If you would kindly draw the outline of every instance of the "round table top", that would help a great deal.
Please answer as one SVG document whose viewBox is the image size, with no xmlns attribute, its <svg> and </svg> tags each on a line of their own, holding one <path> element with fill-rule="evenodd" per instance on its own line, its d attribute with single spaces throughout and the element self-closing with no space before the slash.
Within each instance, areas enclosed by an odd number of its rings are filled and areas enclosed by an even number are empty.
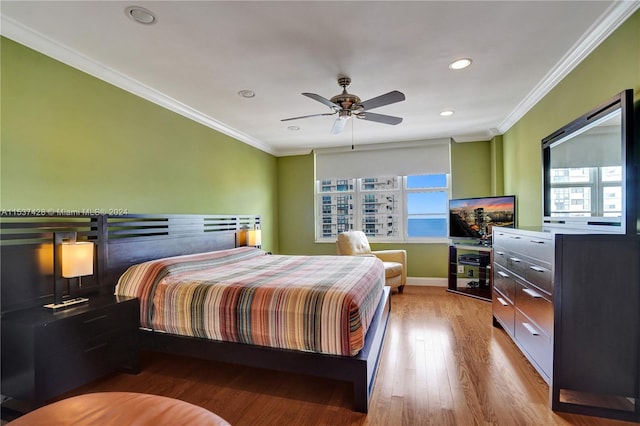
<svg viewBox="0 0 640 426">
<path fill-rule="evenodd" d="M 231 426 L 225 420 L 213 413 L 199 406 L 180 400 L 156 395 L 125 392 L 105 392 L 86 394 L 62 400 L 42 407 L 24 415 L 9 423 L 11 426 L 66 425 L 82 426 L 87 425 L 152 425 L 156 426 L 167 425 L 202 425 Z"/>
</svg>

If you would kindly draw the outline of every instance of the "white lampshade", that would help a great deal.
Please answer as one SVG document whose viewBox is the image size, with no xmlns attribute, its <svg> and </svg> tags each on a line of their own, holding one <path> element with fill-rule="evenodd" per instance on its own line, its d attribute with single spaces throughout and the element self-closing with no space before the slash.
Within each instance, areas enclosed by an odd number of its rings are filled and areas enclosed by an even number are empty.
<svg viewBox="0 0 640 426">
<path fill-rule="evenodd" d="M 255 230 L 248 230 L 247 237 L 247 245 L 250 246 L 260 246 L 261 244 L 261 231 L 262 230 L 259 229 Z"/>
<path fill-rule="evenodd" d="M 91 275 L 93 274 L 93 267 L 94 261 L 93 252 L 94 246 L 93 242 L 84 241 L 82 242 L 64 242 L 61 244 L 62 276 L 65 278 L 70 278 Z"/>
</svg>

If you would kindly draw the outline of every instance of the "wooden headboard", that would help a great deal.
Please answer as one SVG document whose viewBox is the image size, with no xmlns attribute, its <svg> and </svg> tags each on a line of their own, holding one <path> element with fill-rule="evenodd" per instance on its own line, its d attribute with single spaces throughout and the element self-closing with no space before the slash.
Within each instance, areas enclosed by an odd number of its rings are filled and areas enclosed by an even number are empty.
<svg viewBox="0 0 640 426">
<path fill-rule="evenodd" d="M 100 218 L 96 216 L 4 216 L 0 217 L 0 265 L 1 309 L 3 313 L 10 310 L 47 303 L 53 301 L 53 236 L 55 232 L 76 232 L 78 240 L 91 240 L 99 247 L 104 245 L 104 236 L 101 229 Z M 104 250 L 95 250 L 94 275 L 83 279 L 83 283 L 88 291 L 96 291 L 99 287 L 99 277 L 103 273 L 105 265 Z M 65 280 L 61 277 L 56 277 L 56 281 L 63 286 Z"/>
<path fill-rule="evenodd" d="M 47 303 L 53 301 L 53 236 L 55 232 L 76 232 L 78 240 L 91 241 L 95 243 L 94 275 L 82 278 L 83 287 L 79 291 L 80 295 L 113 292 L 118 277 L 131 265 L 153 259 L 165 257 L 231 248 L 245 244 L 243 230 L 260 228 L 260 215 L 165 215 L 157 214 L 105 215 L 56 215 L 48 216 L 8 214 L 0 217 L 0 229 L 1 313 Z M 64 285 L 63 277 L 56 277 L 57 281 Z"/>
</svg>

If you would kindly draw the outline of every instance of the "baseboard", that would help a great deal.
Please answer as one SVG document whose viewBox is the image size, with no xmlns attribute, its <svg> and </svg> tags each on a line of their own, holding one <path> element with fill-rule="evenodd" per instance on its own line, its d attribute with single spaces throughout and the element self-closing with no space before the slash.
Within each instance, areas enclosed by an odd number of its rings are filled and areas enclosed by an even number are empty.
<svg viewBox="0 0 640 426">
<path fill-rule="evenodd" d="M 448 287 L 448 278 L 424 277 L 407 277 L 407 284 L 405 285 L 412 286 L 423 286 L 444 287 Z"/>
</svg>

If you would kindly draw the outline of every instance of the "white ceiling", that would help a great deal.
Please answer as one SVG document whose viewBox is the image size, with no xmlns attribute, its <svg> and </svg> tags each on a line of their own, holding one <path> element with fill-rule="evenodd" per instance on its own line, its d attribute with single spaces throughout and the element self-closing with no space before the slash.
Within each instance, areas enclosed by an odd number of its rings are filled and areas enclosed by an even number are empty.
<svg viewBox="0 0 640 426">
<path fill-rule="evenodd" d="M 450 137 L 459 142 L 485 140 L 504 132 L 619 25 L 640 6 L 638 1 L 235 1 L 1 1 L 2 35 L 275 155 L 299 154 L 317 148 Z M 280 122 L 284 118 L 331 111 L 324 105 L 300 94 L 307 91 L 329 98 L 341 92 L 336 80 L 340 74 L 353 78 L 349 91 L 365 100 L 396 89 L 406 94 L 406 101 L 382 107 L 372 112 L 403 117 L 404 121 L 395 126 L 353 119 L 339 136 L 329 134 L 335 116 Z M 152 11 L 158 20 L 152 25 L 137 24 L 125 15 L 126 6 L 139 5 Z M 462 57 L 472 58 L 473 64 L 467 69 L 452 72 L 447 64 Z M 244 88 L 255 91 L 256 97 L 247 100 L 236 93 Z M 439 111 L 453 108 L 455 115 L 441 118 Z M 299 132 L 286 129 L 292 123 L 300 127 Z"/>
</svg>

